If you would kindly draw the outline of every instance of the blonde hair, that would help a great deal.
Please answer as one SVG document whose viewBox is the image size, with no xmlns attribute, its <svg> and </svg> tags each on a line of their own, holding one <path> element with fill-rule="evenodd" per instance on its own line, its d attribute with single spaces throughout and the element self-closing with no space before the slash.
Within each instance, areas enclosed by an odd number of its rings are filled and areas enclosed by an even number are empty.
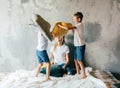
<svg viewBox="0 0 120 88">
<path fill-rule="evenodd" d="M 54 53 L 58 45 L 58 43 L 55 43 L 53 47 L 54 47 L 53 51 Z M 63 38 L 62 45 L 65 43 L 65 36 L 61 37 Z"/>
</svg>

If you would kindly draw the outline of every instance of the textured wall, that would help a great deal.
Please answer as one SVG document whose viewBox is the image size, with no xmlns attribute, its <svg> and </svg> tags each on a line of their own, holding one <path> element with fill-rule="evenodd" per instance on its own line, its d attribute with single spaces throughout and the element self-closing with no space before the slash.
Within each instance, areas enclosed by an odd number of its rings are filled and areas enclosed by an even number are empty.
<svg viewBox="0 0 120 88">
<path fill-rule="evenodd" d="M 31 69 L 35 67 L 37 62 L 35 54 L 35 50 L 37 42 L 37 29 L 39 29 L 35 26 L 29 26 L 28 24 L 33 21 L 30 21 L 33 19 L 32 16 L 33 13 L 38 13 L 51 23 L 52 27 L 57 21 L 61 21 L 72 22 L 72 16 L 74 12 L 78 11 L 82 11 L 84 15 L 84 19 L 83 21 L 85 25 L 85 36 L 87 45 L 86 54 L 86 60 L 87 64 L 93 67 L 98 68 L 105 70 L 106 69 L 115 72 L 119 72 L 120 74 L 120 68 L 119 70 L 120 64 L 120 20 L 119 22 L 120 16 L 120 0 L 0 0 L 0 12 L 1 10 L 0 19 L 0 67 L 0 71 L 13 71 L 20 68 Z M 73 47 L 73 37 L 70 31 L 69 33 L 66 37 L 66 40 L 67 44 Z M 73 50 L 71 47 L 71 51 Z"/>
</svg>

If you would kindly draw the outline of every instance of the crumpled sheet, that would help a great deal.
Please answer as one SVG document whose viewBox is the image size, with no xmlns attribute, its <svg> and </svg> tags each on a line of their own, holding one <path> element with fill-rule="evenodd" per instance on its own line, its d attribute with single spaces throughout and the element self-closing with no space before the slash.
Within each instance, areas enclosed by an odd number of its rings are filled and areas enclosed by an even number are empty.
<svg viewBox="0 0 120 88">
<path fill-rule="evenodd" d="M 87 78 L 86 79 L 82 79 L 81 76 L 82 75 L 78 75 L 70 76 L 70 75 L 63 77 L 59 78 L 51 77 L 51 80 L 46 82 L 42 81 L 46 78 L 46 75 L 42 74 L 39 74 L 39 76 L 37 78 L 35 77 L 34 76 L 35 71 L 29 71 L 23 70 L 19 70 L 13 73 L 11 73 L 7 75 L 6 76 L 0 83 L 0 88 L 107 88 L 103 81 L 102 81 L 99 79 L 95 78 L 88 73 L 91 71 L 91 68 L 86 68 L 87 76 Z"/>
</svg>

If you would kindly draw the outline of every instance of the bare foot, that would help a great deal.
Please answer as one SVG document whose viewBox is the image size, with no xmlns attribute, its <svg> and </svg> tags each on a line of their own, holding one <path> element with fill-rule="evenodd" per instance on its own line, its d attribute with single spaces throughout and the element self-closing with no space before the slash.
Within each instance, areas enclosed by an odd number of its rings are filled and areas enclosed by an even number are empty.
<svg viewBox="0 0 120 88">
<path fill-rule="evenodd" d="M 36 74 L 35 77 L 38 77 L 38 74 Z"/>
<path fill-rule="evenodd" d="M 46 81 L 52 80 L 50 78 L 46 78 Z"/>
<path fill-rule="evenodd" d="M 46 82 L 51 80 L 52 79 L 48 78 L 47 79 L 42 81 L 42 82 Z"/>
<path fill-rule="evenodd" d="M 83 74 L 82 79 L 84 79 L 88 76 L 84 75 Z"/>
<path fill-rule="evenodd" d="M 75 76 L 81 75 L 77 73 L 76 72 Z"/>
</svg>

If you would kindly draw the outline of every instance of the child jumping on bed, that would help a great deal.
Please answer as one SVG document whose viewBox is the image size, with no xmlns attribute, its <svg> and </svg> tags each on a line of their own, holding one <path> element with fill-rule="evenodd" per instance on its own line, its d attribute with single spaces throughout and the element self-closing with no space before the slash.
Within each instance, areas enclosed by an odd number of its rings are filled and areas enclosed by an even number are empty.
<svg viewBox="0 0 120 88">
<path fill-rule="evenodd" d="M 74 35 L 74 57 L 75 65 L 77 73 L 78 74 L 80 74 L 80 67 L 82 71 L 82 78 L 86 78 L 87 77 L 85 71 L 84 65 L 83 62 L 85 50 L 86 44 L 85 46 L 84 33 L 84 29 L 82 21 L 83 17 L 83 14 L 80 12 L 76 12 L 73 17 L 73 20 L 75 24 L 75 26 L 69 28 L 65 27 L 64 27 L 60 25 L 59 26 L 67 30 L 72 29 L 72 31 Z"/>
<path fill-rule="evenodd" d="M 37 66 L 36 77 L 38 77 L 38 75 L 43 64 L 44 61 L 47 65 L 46 72 L 46 81 L 50 80 L 50 62 L 46 49 L 47 51 L 48 44 L 48 40 L 44 35 L 43 33 L 39 31 L 38 34 L 38 43 L 36 52 L 37 58 L 38 56 L 39 65 Z"/>
</svg>

